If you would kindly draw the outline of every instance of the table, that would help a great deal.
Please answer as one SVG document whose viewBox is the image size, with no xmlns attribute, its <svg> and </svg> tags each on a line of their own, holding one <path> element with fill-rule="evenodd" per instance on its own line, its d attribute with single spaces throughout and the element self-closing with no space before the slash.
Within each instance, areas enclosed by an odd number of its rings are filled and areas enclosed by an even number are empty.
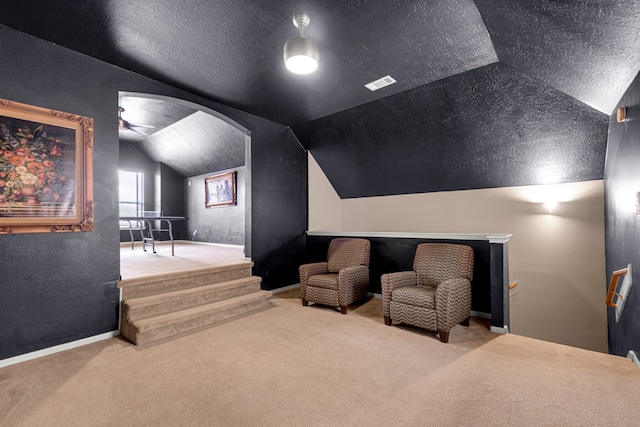
<svg viewBox="0 0 640 427">
<path fill-rule="evenodd" d="M 151 243 L 153 253 L 156 253 L 155 246 L 155 240 L 153 234 L 154 231 L 168 232 L 170 237 L 172 252 L 172 256 L 174 256 L 174 242 L 172 228 L 172 222 L 175 221 L 188 220 L 188 217 L 174 216 L 166 216 L 158 215 L 150 216 L 144 215 L 142 216 L 123 216 L 118 218 L 122 221 L 127 221 L 129 225 L 129 230 L 132 246 L 132 251 L 134 248 L 134 240 L 132 222 L 135 223 L 141 234 L 143 250 L 146 251 L 146 245 Z M 150 221 L 160 221 L 160 228 L 153 229 Z M 144 231 L 145 228 L 149 229 L 146 237 Z M 167 228 L 162 228 L 163 221 L 166 224 Z"/>
</svg>

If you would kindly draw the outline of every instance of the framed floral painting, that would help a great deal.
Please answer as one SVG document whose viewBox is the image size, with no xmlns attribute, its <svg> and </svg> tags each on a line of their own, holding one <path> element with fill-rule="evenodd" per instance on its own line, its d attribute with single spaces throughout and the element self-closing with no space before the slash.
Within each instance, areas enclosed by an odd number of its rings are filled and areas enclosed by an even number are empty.
<svg viewBox="0 0 640 427">
<path fill-rule="evenodd" d="M 93 202 L 93 119 L 76 115 L 0 99 L 0 234 L 17 233 L 92 231 L 94 227 Z"/>
<path fill-rule="evenodd" d="M 229 206 L 237 204 L 236 175 L 236 171 L 233 171 L 205 178 L 205 206 L 208 208 L 219 206 Z"/>
</svg>

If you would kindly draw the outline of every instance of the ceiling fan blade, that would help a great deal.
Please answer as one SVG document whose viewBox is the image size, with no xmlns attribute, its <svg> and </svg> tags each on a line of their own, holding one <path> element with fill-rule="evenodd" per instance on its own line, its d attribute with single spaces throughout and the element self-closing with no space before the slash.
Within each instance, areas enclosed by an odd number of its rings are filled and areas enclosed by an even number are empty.
<svg viewBox="0 0 640 427">
<path fill-rule="evenodd" d="M 155 126 L 134 124 L 127 121 L 122 118 L 122 113 L 126 110 L 120 106 L 118 108 L 118 114 L 119 128 L 125 130 L 130 130 L 139 134 L 147 136 L 147 135 L 133 128 L 141 128 L 147 128 L 152 129 L 156 127 Z"/>
</svg>

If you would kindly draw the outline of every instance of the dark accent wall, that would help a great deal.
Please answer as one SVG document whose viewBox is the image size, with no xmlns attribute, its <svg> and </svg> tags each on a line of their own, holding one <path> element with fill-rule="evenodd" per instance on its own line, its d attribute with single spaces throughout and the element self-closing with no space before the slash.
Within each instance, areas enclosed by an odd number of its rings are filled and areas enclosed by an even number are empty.
<svg viewBox="0 0 640 427">
<path fill-rule="evenodd" d="M 251 256 L 255 263 L 254 274 L 263 278 L 262 289 L 274 289 L 299 282 L 298 267 L 304 259 L 305 235 L 307 224 L 307 154 L 289 129 L 264 120 L 254 125 L 251 140 L 251 217 L 252 239 Z M 256 129 L 262 131 L 257 134 Z"/>
<path fill-rule="evenodd" d="M 186 216 L 185 211 L 182 176 L 164 163 L 157 163 L 157 169 L 159 172 L 159 179 L 160 185 L 156 192 L 157 197 L 159 194 L 158 206 L 163 215 L 168 216 Z M 177 221 L 172 224 L 174 239 L 184 239 L 185 235 L 186 225 L 184 221 Z M 168 233 L 164 232 L 160 232 L 158 236 L 159 240 L 169 240 Z"/>
<path fill-rule="evenodd" d="M 143 172 L 144 186 L 143 190 L 145 195 L 144 206 L 144 210 L 151 211 L 155 209 L 155 163 L 144 154 L 134 147 L 132 143 L 119 141 L 119 160 L 118 169 L 123 170 L 139 172 Z M 120 242 L 129 242 L 131 238 L 129 231 L 120 230 Z M 141 240 L 140 232 L 134 232 L 134 240 Z"/>
<path fill-rule="evenodd" d="M 296 283 L 298 261 L 304 252 L 306 223 L 306 154 L 287 128 L 204 98 L 166 85 L 0 25 L 0 55 L 4 59 L 0 71 L 0 97 L 20 102 L 91 117 L 94 121 L 94 175 L 95 231 L 87 233 L 51 233 L 0 235 L 0 359 L 6 358 L 116 330 L 118 325 L 118 293 L 115 284 L 119 277 L 118 186 L 119 149 L 117 126 L 118 91 L 134 91 L 178 98 L 214 109 L 252 131 L 252 161 L 256 169 L 252 183 L 253 210 L 251 244 L 255 262 L 254 273 L 263 276 L 263 287 L 272 288 Z"/>
<path fill-rule="evenodd" d="M 636 215 L 636 195 L 640 188 L 640 76 L 636 78 L 622 98 L 619 105 L 628 107 L 629 122 L 617 123 L 615 115 L 610 118 L 609 137 L 604 181 L 605 187 L 605 237 L 607 276 L 607 283 L 603 283 L 603 305 L 607 287 L 613 271 L 627 267 L 630 262 L 633 266 L 632 287 L 619 323 L 616 322 L 614 309 L 607 307 L 609 353 L 626 356 L 629 350 L 633 350 L 640 355 L 640 216 Z"/>
<path fill-rule="evenodd" d="M 305 147 L 310 150 L 341 198 L 348 198 L 568 182 L 602 179 L 607 133 L 608 116 L 549 86 L 523 74 L 504 64 L 492 64 L 371 103 L 294 127 L 293 131 Z"/>
<path fill-rule="evenodd" d="M 233 206 L 224 206 L 209 208 L 205 208 L 205 178 L 225 171 L 218 171 L 196 176 L 183 180 L 185 199 L 185 211 L 190 220 L 186 224 L 186 239 L 204 242 L 240 245 L 245 246 L 245 232 L 246 194 L 245 190 L 246 174 L 245 167 L 234 169 L 237 173 L 237 204 Z M 194 230 L 197 230 L 197 235 L 193 240 Z"/>
<path fill-rule="evenodd" d="M 381 285 L 380 278 L 382 274 L 401 271 L 412 271 L 415 252 L 418 244 L 428 242 L 462 244 L 472 247 L 474 251 L 474 276 L 472 282 L 472 310 L 484 313 L 491 313 L 490 255 L 490 243 L 486 241 L 451 240 L 415 239 L 409 238 L 366 238 L 371 242 L 370 263 L 370 277 L 369 292 L 381 293 Z M 307 236 L 307 253 L 306 262 L 315 262 L 326 261 L 329 244 L 334 237 L 328 236 Z"/>
</svg>

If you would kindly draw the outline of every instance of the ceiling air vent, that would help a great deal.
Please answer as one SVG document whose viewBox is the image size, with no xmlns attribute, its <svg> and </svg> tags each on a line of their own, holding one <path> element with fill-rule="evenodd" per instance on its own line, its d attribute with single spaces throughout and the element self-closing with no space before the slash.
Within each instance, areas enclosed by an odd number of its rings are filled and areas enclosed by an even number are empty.
<svg viewBox="0 0 640 427">
<path fill-rule="evenodd" d="M 395 83 L 397 81 L 390 76 L 388 75 L 386 76 L 381 78 L 375 81 L 369 83 L 365 85 L 365 87 L 372 91 L 374 91 Z"/>
</svg>

